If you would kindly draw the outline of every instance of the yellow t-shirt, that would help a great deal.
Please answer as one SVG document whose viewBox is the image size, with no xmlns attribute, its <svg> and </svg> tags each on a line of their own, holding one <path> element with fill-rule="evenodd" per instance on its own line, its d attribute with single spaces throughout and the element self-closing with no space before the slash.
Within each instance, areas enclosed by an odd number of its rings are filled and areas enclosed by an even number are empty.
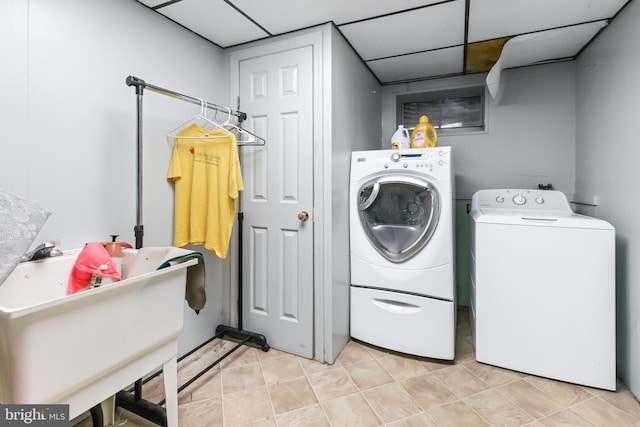
<svg viewBox="0 0 640 427">
<path fill-rule="evenodd" d="M 235 213 L 236 201 L 240 191 L 244 189 L 235 137 L 232 133 L 221 130 L 205 129 L 193 124 L 177 134 L 167 178 L 174 183 L 175 191 L 174 246 L 181 247 L 189 243 L 196 244 L 204 244 L 205 248 L 214 252 L 222 259 L 226 259 Z M 228 136 L 205 139 L 205 135 Z"/>
</svg>

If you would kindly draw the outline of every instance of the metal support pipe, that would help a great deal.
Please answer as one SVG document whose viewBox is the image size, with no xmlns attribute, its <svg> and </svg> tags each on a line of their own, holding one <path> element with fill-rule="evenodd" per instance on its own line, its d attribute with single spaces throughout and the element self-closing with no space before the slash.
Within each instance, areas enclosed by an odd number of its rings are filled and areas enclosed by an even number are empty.
<svg viewBox="0 0 640 427">
<path fill-rule="evenodd" d="M 135 246 L 137 250 L 143 247 L 143 191 L 143 108 L 143 86 L 137 84 L 136 88 L 137 120 L 137 186 L 136 209 L 136 226 L 134 227 L 135 241 Z"/>
<path fill-rule="evenodd" d="M 231 110 L 226 107 L 217 105 L 214 103 L 187 95 L 148 83 L 143 80 L 133 76 L 128 76 L 125 83 L 129 86 L 136 86 L 136 94 L 138 89 L 143 87 L 154 92 L 169 96 L 177 99 L 199 105 L 204 101 L 206 107 L 218 111 L 228 113 L 237 117 L 238 117 L 239 123 L 245 121 L 247 117 L 246 113 L 235 110 Z"/>
</svg>

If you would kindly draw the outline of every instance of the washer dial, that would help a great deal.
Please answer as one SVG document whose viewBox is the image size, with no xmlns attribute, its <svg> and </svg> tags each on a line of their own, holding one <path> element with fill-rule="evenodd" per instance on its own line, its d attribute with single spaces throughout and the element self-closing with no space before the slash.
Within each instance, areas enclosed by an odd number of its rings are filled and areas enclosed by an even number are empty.
<svg viewBox="0 0 640 427">
<path fill-rule="evenodd" d="M 515 196 L 514 196 L 512 200 L 517 205 L 524 205 L 526 202 L 527 201 L 525 197 L 519 194 Z"/>
</svg>

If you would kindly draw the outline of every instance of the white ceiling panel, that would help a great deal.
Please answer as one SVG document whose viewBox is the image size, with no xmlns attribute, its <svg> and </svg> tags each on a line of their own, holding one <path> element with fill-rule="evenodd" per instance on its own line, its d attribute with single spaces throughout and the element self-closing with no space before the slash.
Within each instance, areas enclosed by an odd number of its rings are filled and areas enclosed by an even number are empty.
<svg viewBox="0 0 640 427">
<path fill-rule="evenodd" d="M 157 10 L 164 15 L 210 40 L 222 47 L 226 47 L 266 37 L 269 35 L 222 0 L 184 0 Z"/>
<path fill-rule="evenodd" d="M 166 2 L 166 0 L 139 0 L 139 2 L 144 4 L 145 5 L 150 7 L 154 7 Z"/>
<path fill-rule="evenodd" d="M 407 12 L 341 26 L 339 28 L 354 48 L 364 60 L 376 59 L 439 48 L 464 44 L 465 14 L 465 0 L 457 0 Z"/>
<path fill-rule="evenodd" d="M 477 72 L 488 72 L 498 60 L 507 39 L 524 35 L 532 35 L 555 29 L 578 27 L 582 25 L 612 19 L 629 0 L 346 0 L 137 0 L 142 4 L 224 48 L 290 32 L 332 21 L 382 84 Z M 572 59 L 597 32 L 556 42 L 545 42 L 546 34 L 537 39 L 535 53 L 538 62 Z M 530 45 L 512 43 L 510 50 L 521 49 L 525 55 L 529 54 Z M 502 67 L 508 66 L 503 58 Z"/>
<path fill-rule="evenodd" d="M 399 0 L 387 1 L 365 0 L 271 0 L 267 1 L 249 0 L 229 0 L 233 4 L 249 16 L 265 29 L 274 35 L 331 21 L 339 25 L 345 23 L 418 7 L 440 2 L 442 0 Z"/>
<path fill-rule="evenodd" d="M 382 82 L 390 82 L 423 78 L 425 76 L 441 76 L 453 74 L 460 74 L 463 70 L 463 64 L 464 50 L 462 46 L 443 49 L 408 55 L 371 61 L 366 63 Z"/>
<path fill-rule="evenodd" d="M 581 23 L 613 17 L 618 10 L 625 4 L 627 0 L 507 0 L 471 0 L 469 14 L 469 36 L 468 40 L 470 43 L 497 38 Z"/>
<path fill-rule="evenodd" d="M 487 76 L 487 86 L 494 100 L 500 99 L 500 82 L 502 70 L 510 68 L 531 65 L 555 59 L 570 58 L 575 56 L 584 45 L 588 42 L 603 28 L 607 25 L 607 21 L 600 21 L 522 35 L 513 38 L 505 44 L 500 57 Z"/>
</svg>

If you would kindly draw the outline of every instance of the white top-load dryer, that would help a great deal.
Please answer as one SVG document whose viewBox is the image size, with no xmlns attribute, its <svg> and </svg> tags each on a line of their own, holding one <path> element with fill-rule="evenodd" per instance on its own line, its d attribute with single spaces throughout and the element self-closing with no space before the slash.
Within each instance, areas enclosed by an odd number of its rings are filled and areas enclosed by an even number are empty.
<svg viewBox="0 0 640 427">
<path fill-rule="evenodd" d="M 502 189 L 498 190 L 481 190 L 473 194 L 471 208 L 471 307 L 472 327 L 477 361 L 531 374 L 588 386 L 616 390 L 615 269 L 615 229 L 606 221 L 576 214 L 572 210 L 565 195 L 558 191 Z"/>
</svg>

